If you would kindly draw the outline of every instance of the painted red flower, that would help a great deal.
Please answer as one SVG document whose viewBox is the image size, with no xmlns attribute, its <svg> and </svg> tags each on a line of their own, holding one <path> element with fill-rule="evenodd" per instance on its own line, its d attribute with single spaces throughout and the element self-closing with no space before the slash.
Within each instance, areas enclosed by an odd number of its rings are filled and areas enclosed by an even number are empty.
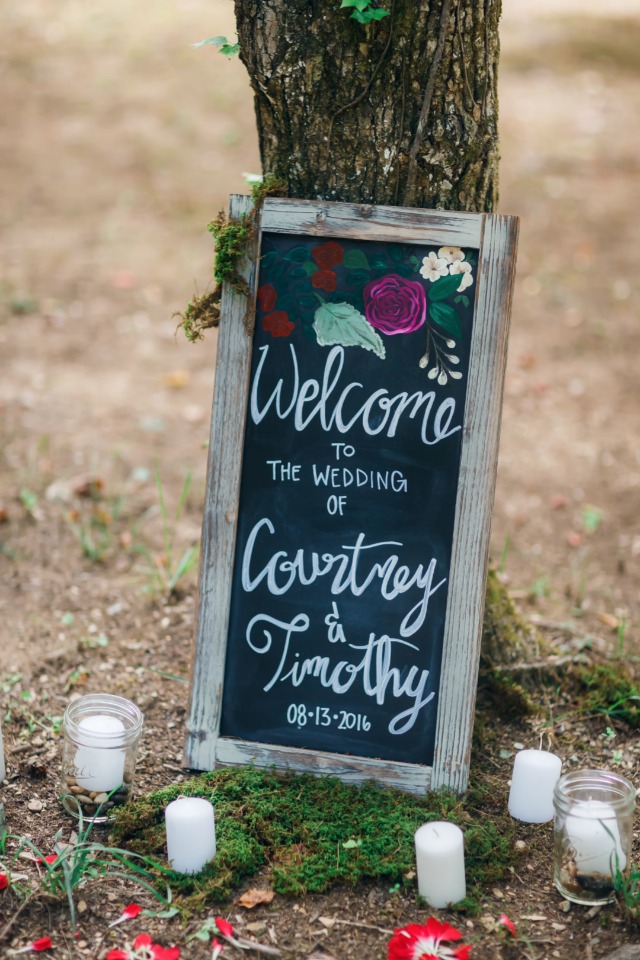
<svg viewBox="0 0 640 960">
<path fill-rule="evenodd" d="M 427 302 L 424 288 L 421 282 L 407 279 L 396 274 L 389 274 L 366 284 L 363 290 L 363 295 L 366 317 L 370 324 L 385 334 L 391 335 L 414 332 L 425 323 Z"/>
<path fill-rule="evenodd" d="M 471 948 L 468 944 L 455 947 L 446 944 L 462 940 L 462 934 L 456 929 L 433 918 L 429 918 L 424 926 L 416 924 L 410 924 L 405 927 L 396 929 L 388 945 L 388 960 L 440 960 L 444 958 L 448 960 L 469 960 Z"/>
<path fill-rule="evenodd" d="M 311 280 L 312 286 L 317 289 L 321 289 L 330 292 L 335 291 L 337 287 L 336 273 L 328 269 L 320 269 L 312 275 Z"/>
<path fill-rule="evenodd" d="M 265 284 L 258 288 L 257 295 L 257 301 L 260 308 L 264 311 L 270 311 L 274 308 L 278 298 L 278 294 L 275 288 L 270 284 Z"/>
<path fill-rule="evenodd" d="M 3 873 L 0 873 L 0 890 L 6 889 L 9 885 L 9 880 L 7 874 Z"/>
<path fill-rule="evenodd" d="M 283 311 L 274 311 L 263 318 L 262 322 L 262 326 L 265 331 L 270 333 L 274 337 L 285 337 L 289 336 L 295 327 L 294 323 L 290 321 L 287 313 Z"/>
<path fill-rule="evenodd" d="M 334 241 L 329 241 L 314 247 L 311 251 L 311 257 L 321 270 L 328 270 L 332 267 L 341 263 L 344 256 L 344 249 L 340 244 Z"/>
</svg>

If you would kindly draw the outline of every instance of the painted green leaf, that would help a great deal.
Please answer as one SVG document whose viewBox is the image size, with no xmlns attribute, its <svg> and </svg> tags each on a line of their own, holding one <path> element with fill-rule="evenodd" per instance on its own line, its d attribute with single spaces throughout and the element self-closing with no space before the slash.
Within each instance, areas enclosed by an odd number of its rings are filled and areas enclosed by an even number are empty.
<svg viewBox="0 0 640 960">
<path fill-rule="evenodd" d="M 295 262 L 304 263 L 309 257 L 309 252 L 307 246 L 296 246 L 286 253 L 286 259 Z"/>
<path fill-rule="evenodd" d="M 363 269 L 368 271 L 370 270 L 370 266 L 366 256 L 361 250 L 353 249 L 346 252 L 343 261 L 344 266 L 349 269 Z"/>
<path fill-rule="evenodd" d="M 345 346 L 359 346 L 374 353 L 384 359 L 386 353 L 385 348 L 380 337 L 362 314 L 352 304 L 344 303 L 325 303 L 316 310 L 313 325 L 319 346 L 328 346 L 339 344 Z"/>
<path fill-rule="evenodd" d="M 443 300 L 452 295 L 457 290 L 463 277 L 459 274 L 440 278 L 430 285 L 428 289 L 428 296 L 429 300 L 438 302 Z"/>
<path fill-rule="evenodd" d="M 429 315 L 430 319 L 454 338 L 460 338 L 462 335 L 462 330 L 460 320 L 456 311 L 452 306 L 442 303 L 429 301 Z"/>
<path fill-rule="evenodd" d="M 302 268 L 305 272 L 307 276 L 311 277 L 318 269 L 317 265 L 310 260 L 309 260 L 302 264 Z"/>
</svg>

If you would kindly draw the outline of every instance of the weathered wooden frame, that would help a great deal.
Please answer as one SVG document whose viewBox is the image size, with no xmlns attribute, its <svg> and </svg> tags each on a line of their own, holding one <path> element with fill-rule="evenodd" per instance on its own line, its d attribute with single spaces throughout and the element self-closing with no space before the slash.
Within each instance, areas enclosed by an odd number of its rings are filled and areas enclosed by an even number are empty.
<svg viewBox="0 0 640 960">
<path fill-rule="evenodd" d="M 253 297 L 243 296 L 224 285 L 209 450 L 207 492 L 203 523 L 198 606 L 184 762 L 190 769 L 211 770 L 218 766 L 247 764 L 338 776 L 346 781 L 359 782 L 372 778 L 417 794 L 445 785 L 461 793 L 467 787 L 478 671 L 491 520 L 493 506 L 507 342 L 519 221 L 515 217 L 268 198 L 257 217 L 254 240 L 241 269 Z M 341 237 L 470 248 L 478 251 L 476 297 L 453 541 L 433 767 L 252 742 L 219 736 L 240 482 L 251 359 L 254 295 L 257 283 L 257 256 L 262 231 L 320 237 Z M 249 197 L 232 196 L 230 214 L 236 218 L 252 208 Z"/>
</svg>

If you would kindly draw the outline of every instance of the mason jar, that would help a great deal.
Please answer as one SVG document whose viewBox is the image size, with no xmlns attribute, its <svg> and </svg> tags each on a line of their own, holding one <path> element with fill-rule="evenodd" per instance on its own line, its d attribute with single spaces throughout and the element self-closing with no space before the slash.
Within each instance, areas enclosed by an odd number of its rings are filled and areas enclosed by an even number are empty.
<svg viewBox="0 0 640 960">
<path fill-rule="evenodd" d="M 604 770 L 578 770 L 566 774 L 558 780 L 554 794 L 555 825 L 554 830 L 554 882 L 560 893 L 574 903 L 594 905 L 607 903 L 615 899 L 615 884 L 617 875 L 628 876 L 631 864 L 633 821 L 637 789 L 625 778 L 615 772 Z"/>
<path fill-rule="evenodd" d="M 143 722 L 143 715 L 137 706 L 127 699 L 112 694 L 89 694 L 72 701 L 66 709 L 63 721 L 63 745 L 62 768 L 59 793 L 64 808 L 74 816 L 95 822 L 103 822 L 107 820 L 113 807 L 132 798 L 137 753 Z"/>
</svg>

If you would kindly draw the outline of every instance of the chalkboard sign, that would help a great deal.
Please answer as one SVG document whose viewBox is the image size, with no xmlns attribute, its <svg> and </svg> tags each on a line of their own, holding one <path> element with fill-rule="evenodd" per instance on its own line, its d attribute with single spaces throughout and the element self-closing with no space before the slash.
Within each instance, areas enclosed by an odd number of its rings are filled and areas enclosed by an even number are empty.
<svg viewBox="0 0 640 960">
<path fill-rule="evenodd" d="M 244 265 L 250 297 L 225 290 L 219 341 L 201 563 L 199 608 L 185 762 L 197 770 L 238 763 L 332 773 L 356 781 L 373 777 L 418 793 L 445 784 L 461 791 L 466 786 L 475 694 L 517 224 L 514 218 L 287 200 L 267 200 L 258 219 L 254 245 Z M 247 198 L 232 198 L 233 214 L 247 209 Z"/>
</svg>

